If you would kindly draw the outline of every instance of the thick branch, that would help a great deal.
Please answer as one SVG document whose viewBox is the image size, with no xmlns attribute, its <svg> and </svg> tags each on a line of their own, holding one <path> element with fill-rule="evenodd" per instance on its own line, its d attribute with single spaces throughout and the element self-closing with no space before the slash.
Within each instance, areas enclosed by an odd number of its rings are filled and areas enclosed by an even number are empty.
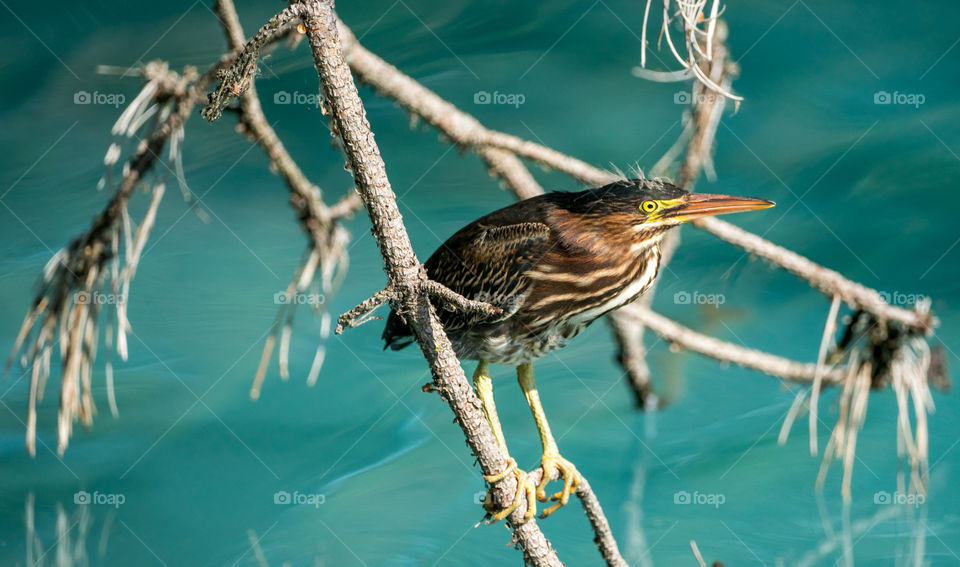
<svg viewBox="0 0 960 567">
<path fill-rule="evenodd" d="M 817 289 L 828 296 L 838 295 L 851 307 L 869 312 L 882 320 L 899 321 L 913 330 L 928 333 L 937 325 L 932 313 L 910 310 L 887 304 L 878 291 L 848 279 L 838 272 L 817 264 L 803 256 L 729 223 L 715 218 L 695 220 L 694 225 L 707 231 L 726 241 L 736 245 L 751 253 L 775 263 L 797 276 L 807 280 Z"/>
<path fill-rule="evenodd" d="M 332 124 L 341 138 L 357 187 L 366 205 L 391 284 L 397 296 L 393 306 L 404 314 L 429 364 L 440 393 L 450 405 L 484 473 L 491 474 L 504 470 L 507 463 L 480 408 L 480 403 L 469 384 L 428 299 L 418 288 L 424 275 L 409 240 L 377 146 L 374 139 L 349 68 L 344 61 L 340 48 L 335 17 L 330 2 L 314 1 L 294 5 L 283 12 L 297 12 L 305 26 L 324 96 L 330 107 Z M 561 565 L 556 553 L 534 521 L 520 523 L 522 510 L 512 516 L 515 538 L 523 548 L 525 562 L 536 565 Z M 515 481 L 505 481 L 497 485 L 498 498 L 505 503 L 518 489 Z"/>
<path fill-rule="evenodd" d="M 731 363 L 756 370 L 785 379 L 800 382 L 813 382 L 817 371 L 817 365 L 812 363 L 802 363 L 753 349 L 747 348 L 696 332 L 665 317 L 656 313 L 639 303 L 634 303 L 629 311 L 621 311 L 624 316 L 633 318 L 675 344 L 717 360 Z M 836 384 L 842 382 L 842 371 L 827 369 L 822 376 L 825 383 Z"/>
<path fill-rule="evenodd" d="M 490 174 L 496 176 L 510 189 L 514 192 L 518 199 L 526 199 L 545 193 L 542 188 L 519 158 L 515 155 L 504 150 L 487 146 L 477 148 L 477 153 L 484 161 L 488 168 Z"/>
</svg>

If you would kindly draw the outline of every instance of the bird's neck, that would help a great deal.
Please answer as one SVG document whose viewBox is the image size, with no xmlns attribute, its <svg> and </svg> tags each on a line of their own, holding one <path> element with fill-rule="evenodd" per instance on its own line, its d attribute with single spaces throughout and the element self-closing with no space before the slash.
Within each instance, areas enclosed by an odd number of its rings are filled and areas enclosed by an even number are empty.
<svg viewBox="0 0 960 567">
<path fill-rule="evenodd" d="M 640 235 L 632 240 L 629 246 L 630 254 L 634 258 L 646 256 L 654 252 L 659 257 L 661 250 L 661 245 L 663 237 L 663 233 L 648 237 L 644 237 Z"/>
</svg>

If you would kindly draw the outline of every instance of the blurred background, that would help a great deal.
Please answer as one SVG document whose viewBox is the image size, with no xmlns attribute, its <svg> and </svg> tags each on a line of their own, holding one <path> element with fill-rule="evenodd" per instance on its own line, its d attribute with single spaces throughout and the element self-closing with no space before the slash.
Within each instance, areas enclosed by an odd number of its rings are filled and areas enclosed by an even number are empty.
<svg viewBox="0 0 960 567">
<path fill-rule="evenodd" d="M 320 324 L 303 310 L 295 326 L 288 383 L 272 364 L 259 402 L 247 397 L 264 340 L 276 312 L 273 295 L 285 287 L 307 242 L 287 202 L 287 192 L 259 149 L 233 132 L 233 116 L 211 125 L 194 116 L 187 124 L 185 174 L 211 220 L 198 219 L 170 186 L 130 293 L 130 359 L 116 365 L 118 420 L 108 414 L 101 358 L 93 381 L 99 414 L 90 432 L 78 428 L 63 459 L 55 457 L 56 375 L 39 410 L 37 457 L 31 459 L 23 446 L 29 384 L 15 369 L 0 387 L 0 564 L 26 565 L 28 509 L 36 528 L 32 554 L 48 565 L 71 556 L 82 565 L 460 565 L 521 563 L 503 526 L 476 528 L 484 486 L 445 404 L 419 390 L 430 377 L 418 351 L 382 352 L 378 321 L 329 339 L 326 364 L 314 388 L 304 383 L 320 333 Z M 732 1 L 726 7 L 730 50 L 743 69 L 733 89 L 746 98 L 738 113 L 727 112 L 716 136 L 716 183 L 699 182 L 700 190 L 759 196 L 779 202 L 777 208 L 731 220 L 871 287 L 893 294 L 932 296 L 949 365 L 958 366 L 960 235 L 956 218 L 960 144 L 956 87 L 960 58 L 957 3 L 795 1 L 782 3 Z M 930 419 L 930 490 L 920 506 L 891 506 L 877 496 L 896 491 L 896 405 L 892 392 L 874 392 L 859 443 L 851 504 L 845 515 L 835 467 L 820 498 L 813 488 L 820 460 L 809 456 L 805 419 L 782 447 L 776 437 L 796 389 L 767 376 L 670 350 L 651 336 L 653 377 L 672 405 L 655 415 L 635 412 L 604 323 L 537 363 L 544 404 L 565 457 L 577 464 L 602 501 L 624 555 L 634 565 L 694 564 L 688 542 L 695 539 L 706 558 L 732 565 L 954 565 L 960 562 L 960 524 L 953 487 L 960 462 L 958 397 L 935 392 L 937 411 Z M 688 84 L 653 84 L 630 75 L 639 58 L 643 3 L 634 1 L 488 3 L 386 0 L 341 4 L 339 13 L 367 47 L 489 126 L 543 143 L 602 167 L 650 167 L 679 136 Z M 112 123 L 142 85 L 140 79 L 96 74 L 98 64 L 126 66 L 158 59 L 205 69 L 224 51 L 224 37 L 207 0 L 135 3 L 115 1 L 0 4 L 0 74 L 0 351 L 10 349 L 43 265 L 101 210 L 109 195 L 96 190 Z M 798 359 L 814 361 L 830 302 L 805 284 L 696 229 L 685 228 L 680 252 L 664 275 L 653 307 L 701 332 Z M 360 89 L 415 248 L 422 259 L 465 222 L 513 201 L 473 155 L 461 156 L 429 129 L 411 126 L 404 112 L 367 89 Z M 306 45 L 294 51 L 281 47 L 264 61 L 258 85 L 267 116 L 308 175 L 331 202 L 353 187 L 318 107 L 296 102 L 318 90 Z M 326 305 L 336 315 L 384 286 L 385 276 L 366 216 L 348 222 L 354 238 L 346 284 Z M 498 407 L 512 451 L 524 469 L 536 466 L 540 443 L 511 368 L 495 367 Z M 568 565 L 600 565 L 587 522 L 576 503 L 541 524 Z M 240 1 L 237 6 L 248 36 L 284 4 Z M 723 305 L 689 305 L 674 300 L 679 293 L 721 294 Z M 522 104 L 475 104 L 479 92 L 522 95 Z M 535 170 L 545 188 L 574 190 L 572 179 Z M 832 425 L 837 391 L 826 391 L 821 414 Z M 301 505 L 274 503 L 282 492 L 301 497 Z M 140 194 L 132 207 L 139 216 L 149 199 Z M 648 68 L 667 69 L 650 54 Z"/>
</svg>

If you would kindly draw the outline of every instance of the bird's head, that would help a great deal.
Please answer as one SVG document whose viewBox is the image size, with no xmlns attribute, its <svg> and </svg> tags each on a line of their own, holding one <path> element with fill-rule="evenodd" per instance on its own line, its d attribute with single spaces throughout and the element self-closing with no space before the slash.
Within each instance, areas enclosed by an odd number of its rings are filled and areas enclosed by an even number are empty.
<svg viewBox="0 0 960 567">
<path fill-rule="evenodd" d="M 630 212 L 631 224 L 637 230 L 645 233 L 660 232 L 688 221 L 709 216 L 769 208 L 776 204 L 771 201 L 757 198 L 717 194 L 691 193 L 671 184 L 646 180 L 636 182 L 636 188 L 631 194 L 627 192 L 620 205 Z"/>
<path fill-rule="evenodd" d="M 715 194 L 691 193 L 669 183 L 649 179 L 617 181 L 606 186 L 577 193 L 557 194 L 558 204 L 567 214 L 563 215 L 571 236 L 582 245 L 593 247 L 604 247 L 614 242 L 625 244 L 629 241 L 632 248 L 658 242 L 666 231 L 685 222 L 709 216 L 774 207 L 773 201 L 748 197 Z"/>
</svg>

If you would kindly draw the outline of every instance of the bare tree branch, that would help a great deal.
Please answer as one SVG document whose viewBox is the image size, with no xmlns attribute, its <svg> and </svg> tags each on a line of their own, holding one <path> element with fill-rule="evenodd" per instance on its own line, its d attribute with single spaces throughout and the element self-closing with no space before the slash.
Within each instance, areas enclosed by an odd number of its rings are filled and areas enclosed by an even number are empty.
<svg viewBox="0 0 960 567">
<path fill-rule="evenodd" d="M 138 227 L 133 228 L 127 208 L 128 201 L 158 159 L 167 141 L 180 129 L 213 77 L 216 66 L 198 79 L 192 69 L 180 75 L 168 70 L 165 64 L 148 64 L 143 70 L 147 83 L 135 102 L 144 113 L 154 103 L 154 115 L 164 117 L 148 125 L 149 136 L 138 144 L 136 153 L 125 162 L 122 177 L 112 198 L 83 234 L 55 254 L 45 268 L 40 289 L 25 317 L 7 364 L 8 370 L 19 353 L 22 367 L 31 369 L 26 443 L 29 454 L 35 455 L 36 423 L 36 402 L 42 400 L 45 382 L 50 373 L 53 347 L 59 342 L 62 361 L 60 408 L 58 416 L 58 454 L 62 455 L 67 448 L 74 421 L 78 419 L 86 426 L 91 426 L 95 409 L 91 389 L 91 374 L 97 353 L 98 317 L 103 306 L 113 307 L 117 320 L 117 347 L 122 358 L 126 359 L 126 305 L 129 287 L 164 191 L 163 182 L 156 183 L 150 208 Z M 119 145 L 113 143 L 105 161 L 111 166 L 120 155 Z M 116 132 L 136 135 L 137 129 L 124 123 Z M 101 291 L 108 277 L 112 283 L 108 291 Z M 125 245 L 120 255 L 121 239 Z"/>
<path fill-rule="evenodd" d="M 173 173 L 186 192 L 181 163 L 184 126 L 198 102 L 206 98 L 206 89 L 237 60 L 240 52 L 235 50 L 225 54 L 201 76 L 190 66 L 181 74 L 171 71 L 165 62 L 151 62 L 136 70 L 146 81 L 139 94 L 122 113 L 113 128 L 114 139 L 105 156 L 106 171 L 99 187 L 115 186 L 114 195 L 82 235 L 56 253 L 45 267 L 39 291 L 25 317 L 7 363 L 7 370 L 16 359 L 30 374 L 26 445 L 29 453 L 34 456 L 37 420 L 36 404 L 41 401 L 51 366 L 54 347 L 60 345 L 62 369 L 58 426 L 58 453 L 64 454 L 76 419 L 90 427 L 95 411 L 91 387 L 93 366 L 96 359 L 101 311 L 106 311 L 106 340 L 108 349 L 115 343 L 121 359 L 127 358 L 127 333 L 131 330 L 127 315 L 130 285 L 154 223 L 156 211 L 164 194 L 166 176 Z M 136 188 L 142 185 L 152 186 L 152 200 L 138 226 L 132 219 L 127 206 Z M 318 208 L 316 198 L 311 201 L 327 222 L 339 216 L 351 214 L 357 207 L 357 198 L 352 196 L 329 208 Z M 107 358 L 106 379 L 111 412 L 117 415 L 113 386 L 113 363 Z M 261 48 L 283 36 L 290 28 L 274 27 L 259 38 Z M 159 174 L 156 182 L 147 178 L 157 163 L 163 164 L 168 172 Z M 268 153 L 281 155 L 285 153 L 260 132 L 259 139 L 268 141 Z M 137 142 L 132 155 L 121 162 L 127 141 Z M 118 163 L 122 163 L 120 179 L 113 183 L 113 170 Z M 161 160 L 166 147 L 173 168 Z"/>
<path fill-rule="evenodd" d="M 678 346 L 718 360 L 749 368 L 788 380 L 802 382 L 812 382 L 816 376 L 817 365 L 813 363 L 803 363 L 737 345 L 699 333 L 679 324 L 639 303 L 634 303 L 630 310 L 622 312 L 625 317 L 635 319 Z M 842 371 L 826 369 L 823 376 L 824 382 L 831 384 L 841 383 Z"/>
<path fill-rule="evenodd" d="M 480 404 L 467 381 L 429 300 L 420 288 L 426 277 L 407 236 L 383 162 L 373 136 L 349 68 L 343 60 L 331 1 L 313 1 L 294 4 L 277 15 L 248 42 L 247 49 L 254 60 L 261 43 L 260 37 L 269 30 L 299 18 L 305 27 L 326 102 L 330 105 L 331 126 L 340 138 L 358 189 L 368 211 L 395 298 L 393 304 L 409 323 L 430 366 L 438 391 L 450 405 L 484 473 L 491 474 L 506 469 L 507 463 L 480 408 Z M 534 565 L 561 565 L 556 553 L 534 521 L 520 522 L 523 512 L 517 511 L 511 518 L 515 538 L 523 548 L 525 561 Z M 227 74 L 217 92 L 222 94 L 224 85 L 238 84 L 250 77 L 252 64 L 234 67 L 235 74 Z M 498 484 L 494 491 L 501 502 L 507 502 L 519 488 L 513 479 Z M 215 93 L 205 115 L 215 119 L 222 107 L 223 96 Z"/>
<path fill-rule="evenodd" d="M 494 317 L 502 314 L 503 310 L 487 303 L 468 299 L 439 283 L 431 280 L 426 280 L 421 283 L 420 292 L 437 299 L 441 301 L 443 305 L 449 309 L 456 310 L 460 310 L 469 313 L 490 317 Z"/>
<path fill-rule="evenodd" d="M 340 222 L 343 217 L 351 217 L 363 204 L 356 191 L 351 191 L 331 208 L 323 202 L 321 189 L 310 182 L 290 154 L 266 118 L 253 79 L 245 81 L 246 89 L 240 96 L 239 129 L 249 138 L 263 148 L 271 163 L 271 169 L 280 173 L 290 191 L 290 201 L 297 213 L 299 222 L 310 238 L 308 250 L 283 294 L 278 312 L 266 341 L 250 393 L 251 399 L 258 399 L 274 347 L 279 340 L 278 359 L 281 379 L 289 378 L 288 362 L 294 316 L 303 294 L 311 287 L 322 290 L 324 294 L 331 295 L 335 292 L 335 282 L 344 274 L 349 261 L 347 250 L 350 236 Z M 242 53 L 245 43 L 243 30 L 232 0 L 216 0 L 214 9 L 223 26 L 231 49 Z M 321 317 L 321 334 L 324 339 L 329 334 L 330 318 L 325 301 L 307 296 L 307 301 Z M 322 340 L 318 345 L 307 379 L 308 385 L 314 385 L 324 361 L 325 346 Z M 241 57 L 249 67 L 255 69 L 257 60 L 248 61 L 241 53 Z"/>
<path fill-rule="evenodd" d="M 396 297 L 391 287 L 390 286 L 378 292 L 349 311 L 340 315 L 338 319 L 338 324 L 335 331 L 336 334 L 342 334 L 345 328 L 353 328 L 363 324 L 372 319 L 372 312 L 389 301 L 392 301 Z"/>
</svg>

